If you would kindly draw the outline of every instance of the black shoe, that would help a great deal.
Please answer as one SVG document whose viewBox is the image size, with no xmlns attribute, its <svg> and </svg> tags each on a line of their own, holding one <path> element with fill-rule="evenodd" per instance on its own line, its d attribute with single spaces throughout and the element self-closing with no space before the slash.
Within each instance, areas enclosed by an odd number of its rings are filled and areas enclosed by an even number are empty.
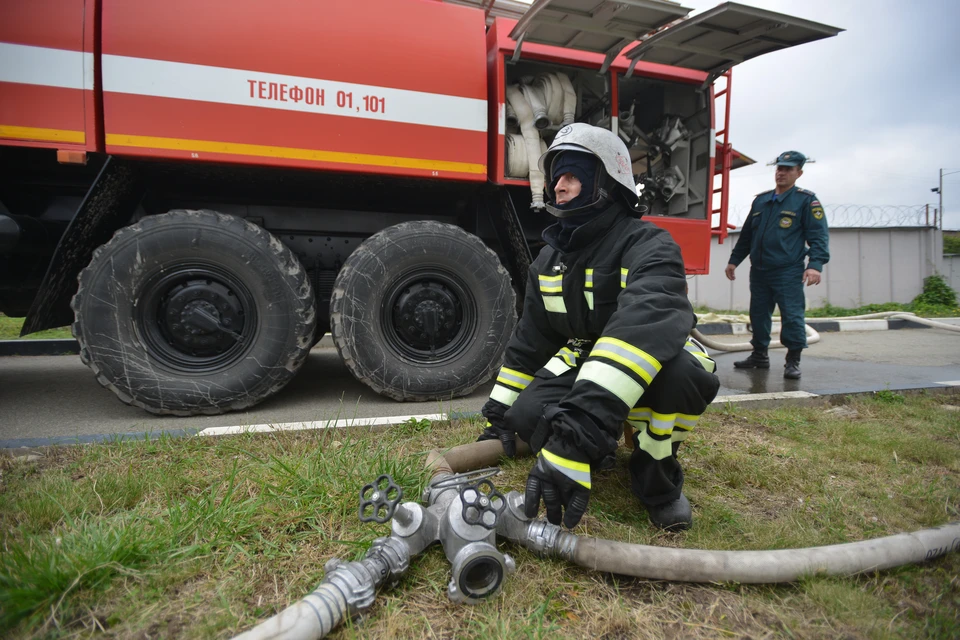
<svg viewBox="0 0 960 640">
<path fill-rule="evenodd" d="M 784 372 L 784 378 L 796 380 L 801 378 L 800 361 L 800 350 L 794 351 L 790 350 L 787 355 Z"/>
<path fill-rule="evenodd" d="M 671 502 L 647 507 L 650 522 L 655 526 L 661 529 L 673 531 L 688 530 L 692 525 L 692 509 L 688 499 L 682 493 L 679 498 Z"/>
<path fill-rule="evenodd" d="M 596 473 L 614 468 L 616 465 L 616 454 L 612 452 L 598 460 L 592 461 L 590 465 L 592 473 Z"/>
<path fill-rule="evenodd" d="M 742 369 L 769 369 L 770 365 L 769 358 L 766 351 L 759 351 L 755 350 L 746 359 L 734 362 L 734 367 Z"/>
</svg>

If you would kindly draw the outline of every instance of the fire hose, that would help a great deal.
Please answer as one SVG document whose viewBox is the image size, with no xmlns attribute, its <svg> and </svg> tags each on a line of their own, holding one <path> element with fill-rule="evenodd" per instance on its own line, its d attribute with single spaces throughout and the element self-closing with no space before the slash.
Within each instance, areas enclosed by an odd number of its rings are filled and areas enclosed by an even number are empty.
<svg viewBox="0 0 960 640">
<path fill-rule="evenodd" d="M 531 84 L 510 85 L 506 86 L 506 99 L 505 114 L 508 124 L 519 127 L 523 140 L 514 133 L 507 133 L 506 174 L 511 177 L 529 178 L 532 197 L 531 208 L 543 209 L 544 174 L 539 170 L 538 161 L 544 149 L 539 131 L 551 125 L 562 126 L 574 122 L 576 106 L 576 93 L 568 76 L 563 73 L 545 73 L 536 77 Z"/>
<path fill-rule="evenodd" d="M 372 606 L 378 586 L 398 580 L 408 569 L 411 558 L 438 541 L 451 563 L 451 579 L 447 595 L 455 602 L 475 604 L 499 593 L 504 578 L 514 571 L 514 560 L 496 548 L 497 535 L 545 557 L 560 557 L 588 569 L 644 578 L 692 582 L 784 583 L 812 575 L 850 576 L 930 560 L 960 549 L 960 522 L 866 541 L 801 549 L 754 551 L 721 551 L 667 548 L 619 542 L 573 534 L 543 520 L 526 518 L 521 494 L 513 490 L 505 496 L 496 491 L 490 479 L 499 471 L 495 468 L 472 471 L 496 464 L 504 453 L 499 440 L 487 440 L 429 453 L 426 463 L 433 476 L 423 497 L 428 507 L 412 502 L 399 503 L 403 493 L 388 476 L 381 476 L 360 491 L 360 519 L 391 523 L 392 535 L 375 540 L 362 561 L 345 563 L 335 558 L 327 563 L 322 583 L 307 596 L 234 640 L 311 640 L 324 637 L 345 619 L 362 614 Z M 517 455 L 529 454 L 529 447 L 518 441 Z"/>
<path fill-rule="evenodd" d="M 899 319 L 906 320 L 934 328 L 955 332 L 960 332 L 960 326 L 921 317 L 909 312 L 892 311 L 852 316 L 818 319 L 825 321 L 861 320 L 878 319 Z M 705 346 L 712 349 L 725 352 L 732 352 L 752 350 L 753 346 L 749 342 L 733 343 L 726 343 L 716 340 L 704 335 L 698 330 L 694 328 L 692 335 Z M 805 325 L 808 344 L 814 344 L 820 340 L 820 334 L 809 325 Z M 771 344 L 769 348 L 782 348 L 782 344 Z M 774 316 L 773 320 L 779 320 L 779 316 Z"/>
</svg>

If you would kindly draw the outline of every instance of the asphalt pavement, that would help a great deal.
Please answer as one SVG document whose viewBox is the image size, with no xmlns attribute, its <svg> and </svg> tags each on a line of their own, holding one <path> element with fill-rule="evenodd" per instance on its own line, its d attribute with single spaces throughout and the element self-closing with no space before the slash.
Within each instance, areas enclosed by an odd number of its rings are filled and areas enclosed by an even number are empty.
<svg viewBox="0 0 960 640">
<path fill-rule="evenodd" d="M 68 441 L 94 441 L 122 434 L 224 432 L 224 428 L 257 425 L 343 424 L 383 418 L 396 423 L 398 416 L 477 412 L 488 396 L 491 384 L 486 384 L 467 397 L 442 402 L 400 403 L 380 397 L 353 379 L 331 347 L 315 347 L 302 370 L 284 390 L 251 410 L 216 416 L 180 418 L 155 416 L 123 404 L 99 385 L 76 355 L 60 356 L 0 357 L 0 448 L 14 448 Z M 745 394 L 803 391 L 823 395 L 950 386 L 960 386 L 960 334 L 934 329 L 909 329 L 896 331 L 822 333 L 820 342 L 803 353 L 801 381 L 787 381 L 782 378 L 783 349 L 771 351 L 771 370 L 747 372 L 733 369 L 733 361 L 745 355 L 741 353 L 715 353 L 722 385 L 720 399 Z M 730 343 L 745 341 L 743 336 L 711 336 L 715 340 Z"/>
</svg>

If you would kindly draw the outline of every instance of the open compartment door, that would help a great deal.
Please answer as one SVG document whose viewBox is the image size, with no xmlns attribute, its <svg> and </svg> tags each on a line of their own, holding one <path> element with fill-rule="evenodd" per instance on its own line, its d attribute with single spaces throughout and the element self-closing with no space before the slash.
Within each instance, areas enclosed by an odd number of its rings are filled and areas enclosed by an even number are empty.
<svg viewBox="0 0 960 640">
<path fill-rule="evenodd" d="M 837 35 L 842 29 L 770 11 L 728 2 L 648 37 L 624 55 L 632 60 L 631 69 L 638 60 L 700 70 L 717 76 L 739 63 L 767 53 Z"/>
<path fill-rule="evenodd" d="M 606 59 L 600 72 L 605 72 L 616 56 L 629 44 L 687 15 L 692 10 L 674 3 L 659 0 L 536 0 L 520 19 L 509 36 L 518 42 L 518 51 L 524 42 L 538 43 L 573 49 L 605 54 Z"/>
</svg>

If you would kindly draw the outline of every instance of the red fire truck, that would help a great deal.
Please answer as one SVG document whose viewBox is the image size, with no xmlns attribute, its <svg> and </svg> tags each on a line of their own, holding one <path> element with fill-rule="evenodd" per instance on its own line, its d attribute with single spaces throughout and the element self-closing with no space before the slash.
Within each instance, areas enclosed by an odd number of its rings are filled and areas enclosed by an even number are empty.
<svg viewBox="0 0 960 640">
<path fill-rule="evenodd" d="M 731 3 L 688 18 L 689 9 L 664 0 L 537 0 L 531 5 L 505 0 L 365 0 L 337 1 L 260 0 L 1 0 L 0 25 L 0 313 L 25 317 L 24 334 L 71 323 L 84 361 L 120 400 L 159 414 L 191 415 L 247 408 L 276 392 L 295 374 L 318 339 L 329 331 L 347 369 L 377 392 L 402 401 L 466 395 L 494 374 L 515 321 L 517 295 L 550 217 L 540 207 L 542 178 L 530 162 L 565 123 L 576 121 L 612 128 L 629 146 L 648 219 L 670 231 L 681 247 L 689 274 L 706 273 L 711 235 L 726 236 L 726 179 L 739 158 L 727 138 L 731 67 L 756 55 L 835 35 L 833 27 Z"/>
</svg>

